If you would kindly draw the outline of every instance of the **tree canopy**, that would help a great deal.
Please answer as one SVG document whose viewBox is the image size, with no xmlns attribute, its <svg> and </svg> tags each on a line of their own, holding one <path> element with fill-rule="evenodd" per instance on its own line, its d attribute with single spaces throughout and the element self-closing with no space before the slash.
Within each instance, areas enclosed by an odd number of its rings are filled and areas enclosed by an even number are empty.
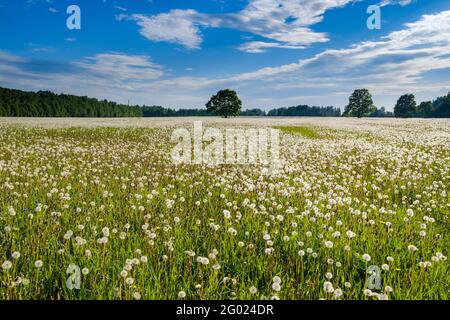
<svg viewBox="0 0 450 320">
<path fill-rule="evenodd" d="M 206 107 L 208 112 L 212 112 L 220 116 L 227 118 L 231 116 L 239 116 L 242 108 L 242 103 L 235 91 L 228 89 L 220 90 L 216 95 L 212 96 L 210 100 L 207 102 Z"/>
<path fill-rule="evenodd" d="M 394 113 L 396 117 L 404 118 L 413 117 L 416 115 L 416 109 L 417 105 L 415 100 L 415 96 L 412 94 L 406 94 L 401 96 L 398 100 L 394 109 Z"/>
<path fill-rule="evenodd" d="M 355 116 L 359 118 L 370 115 L 377 110 L 373 103 L 372 97 L 367 89 L 356 89 L 350 97 L 349 99 L 349 103 L 346 107 L 344 112 L 344 116 Z"/>
</svg>

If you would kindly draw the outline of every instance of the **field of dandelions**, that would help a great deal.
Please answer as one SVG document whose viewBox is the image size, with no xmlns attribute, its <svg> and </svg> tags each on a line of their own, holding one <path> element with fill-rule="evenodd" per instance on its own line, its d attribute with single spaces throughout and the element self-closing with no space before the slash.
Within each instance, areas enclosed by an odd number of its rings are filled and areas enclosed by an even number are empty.
<svg viewBox="0 0 450 320">
<path fill-rule="evenodd" d="M 450 121 L 444 120 L 268 119 L 207 119 L 203 126 L 226 127 L 278 127 L 282 132 L 280 136 L 283 167 L 276 175 L 263 175 L 257 165 L 174 165 L 170 156 L 174 144 L 170 140 L 174 127 L 192 127 L 191 119 L 109 119 L 3 119 L 0 124 L 0 299 L 140 299 L 144 300 L 177 299 L 385 299 L 394 300 L 417 299 L 450 299 L 450 271 L 447 257 L 450 247 L 449 222 L 450 200 Z M 379 285 L 371 290 L 367 285 L 372 282 L 371 265 L 379 269 Z"/>
</svg>

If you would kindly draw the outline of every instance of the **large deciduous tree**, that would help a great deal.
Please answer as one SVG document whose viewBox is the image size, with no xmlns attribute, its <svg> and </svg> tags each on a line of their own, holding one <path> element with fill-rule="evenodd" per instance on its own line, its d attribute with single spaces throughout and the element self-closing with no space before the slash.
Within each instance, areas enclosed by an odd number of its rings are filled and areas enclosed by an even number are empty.
<svg viewBox="0 0 450 320">
<path fill-rule="evenodd" d="M 377 110 L 373 103 L 372 97 L 367 89 L 357 89 L 352 94 L 349 99 L 349 103 L 345 109 L 344 116 L 351 116 L 360 118 L 366 116 L 368 116 Z"/>
<path fill-rule="evenodd" d="M 211 97 L 206 106 L 208 112 L 212 112 L 220 116 L 227 118 L 231 116 L 239 116 L 242 108 L 242 103 L 235 91 L 227 89 L 221 90 L 215 95 Z"/>
<path fill-rule="evenodd" d="M 395 117 L 402 118 L 407 118 L 414 117 L 417 111 L 417 105 L 415 100 L 415 96 L 412 94 L 405 94 L 399 98 L 394 109 L 394 111 Z"/>
</svg>

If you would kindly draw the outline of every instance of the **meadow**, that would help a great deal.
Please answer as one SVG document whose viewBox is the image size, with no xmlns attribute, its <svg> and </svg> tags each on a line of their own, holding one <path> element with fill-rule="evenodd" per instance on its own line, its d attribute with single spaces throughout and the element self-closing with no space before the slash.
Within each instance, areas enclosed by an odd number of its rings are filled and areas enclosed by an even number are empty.
<svg viewBox="0 0 450 320">
<path fill-rule="evenodd" d="M 278 128 L 280 132 L 282 167 L 275 175 L 263 175 L 259 165 L 206 165 L 174 164 L 171 160 L 171 134 L 175 128 L 192 126 L 191 119 L 31 119 L 1 118 L 0 124 L 0 299 L 135 299 L 139 300 L 184 299 L 324 299 L 365 300 L 450 299 L 450 269 L 447 257 L 450 249 L 450 120 L 434 120 L 287 118 L 201 119 L 207 127 Z"/>
</svg>

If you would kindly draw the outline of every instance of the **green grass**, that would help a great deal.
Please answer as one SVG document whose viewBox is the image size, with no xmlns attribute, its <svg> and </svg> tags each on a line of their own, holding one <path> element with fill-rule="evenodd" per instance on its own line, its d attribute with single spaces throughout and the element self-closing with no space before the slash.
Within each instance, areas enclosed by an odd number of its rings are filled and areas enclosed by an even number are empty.
<svg viewBox="0 0 450 320">
<path fill-rule="evenodd" d="M 317 133 L 317 131 L 311 127 L 301 126 L 275 126 L 274 128 L 282 131 L 283 132 L 294 134 L 299 134 L 307 138 L 312 139 L 318 139 L 322 137 Z"/>
</svg>

